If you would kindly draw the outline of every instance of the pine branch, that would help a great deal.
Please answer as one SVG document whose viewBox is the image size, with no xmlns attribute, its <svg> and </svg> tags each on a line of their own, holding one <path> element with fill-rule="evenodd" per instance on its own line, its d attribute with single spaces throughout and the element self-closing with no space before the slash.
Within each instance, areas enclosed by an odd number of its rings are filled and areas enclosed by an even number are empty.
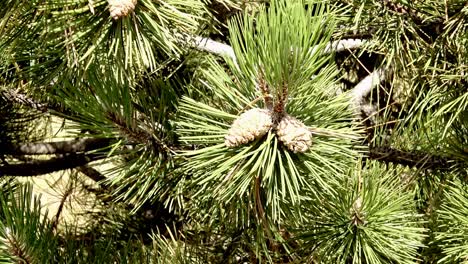
<svg viewBox="0 0 468 264">
<path fill-rule="evenodd" d="M 112 139 L 106 138 L 84 138 L 80 139 L 67 141 L 54 142 L 46 143 L 41 142 L 39 143 L 28 143 L 12 144 L 8 143 L 0 145 L 0 154 L 11 155 L 32 155 L 55 154 L 62 154 L 84 152 L 98 149 L 106 147 L 110 145 Z"/>
<path fill-rule="evenodd" d="M 153 130 L 152 133 L 146 130 L 152 130 L 151 128 L 143 129 L 135 124 L 128 124 L 125 119 L 113 112 L 108 112 L 107 116 L 118 128 L 125 137 L 130 141 L 134 143 L 148 144 L 154 147 L 157 151 L 169 153 L 174 153 L 174 152 L 170 145 L 166 144 L 163 139 L 155 137 L 156 134 Z"/>
<path fill-rule="evenodd" d="M 327 44 L 325 48 L 324 49 L 323 54 L 328 54 L 334 52 L 340 52 L 348 50 L 352 50 L 360 48 L 361 46 L 367 42 L 367 40 L 361 39 L 344 39 L 340 40 L 332 41 L 331 43 Z"/>
<path fill-rule="evenodd" d="M 237 63 L 237 61 L 233 48 L 229 45 L 209 39 L 210 38 L 205 38 L 198 36 L 194 36 L 196 37 L 187 37 L 187 42 L 191 47 L 199 50 L 208 52 L 222 57 L 226 57 L 230 58 L 234 61 L 233 62 Z"/>
<path fill-rule="evenodd" d="M 85 175 L 89 178 L 96 182 L 98 182 L 102 181 L 106 179 L 106 177 L 98 171 L 92 167 L 88 165 L 84 165 L 86 166 L 81 166 L 76 168 L 77 170 Z"/>
<path fill-rule="evenodd" d="M 41 112 L 46 112 L 48 108 L 49 107 L 45 104 L 38 102 L 26 95 L 12 89 L 6 89 L 8 90 L 1 91 L 1 95 L 6 99 L 11 102 L 27 106 Z"/>
<path fill-rule="evenodd" d="M 233 62 L 237 63 L 237 59 L 233 49 L 230 45 L 215 41 L 208 38 L 204 38 L 199 36 L 190 36 L 186 35 L 180 37 L 182 43 L 187 44 L 191 47 L 195 49 L 208 52 L 222 57 L 226 57 L 231 58 Z M 332 52 L 338 52 L 360 48 L 366 41 L 361 39 L 345 39 L 343 40 L 337 40 L 327 44 L 323 51 L 323 54 L 328 54 Z M 311 47 L 311 53 L 315 52 L 320 47 Z"/>
<path fill-rule="evenodd" d="M 453 165 L 459 165 L 464 166 L 459 161 L 436 155 L 428 153 L 419 152 L 415 151 L 410 151 L 400 150 L 390 147 L 371 147 L 369 151 L 369 158 L 373 160 L 377 160 L 386 163 L 392 163 L 422 169 L 446 170 L 453 169 Z"/>
<path fill-rule="evenodd" d="M 383 82 L 387 73 L 387 70 L 383 68 L 379 68 L 367 76 L 362 80 L 350 91 L 351 99 L 351 106 L 354 112 L 357 116 L 361 116 L 361 112 L 363 111 L 365 98 L 374 88 L 379 86 L 381 82 Z"/>
<path fill-rule="evenodd" d="M 51 103 L 47 103 L 41 102 L 31 97 L 26 94 L 22 93 L 18 90 L 10 89 L 5 89 L 7 90 L 0 91 L 0 95 L 8 101 L 17 104 L 36 110 L 43 113 L 48 112 L 55 112 L 65 114 L 69 116 L 76 115 L 71 110 L 55 104 Z"/>
<path fill-rule="evenodd" d="M 36 160 L 15 164 L 7 164 L 0 166 L 0 177 L 7 176 L 35 176 L 59 171 L 78 167 L 83 166 L 93 161 L 106 158 L 106 155 L 92 154 L 70 154 L 47 160 Z"/>
</svg>

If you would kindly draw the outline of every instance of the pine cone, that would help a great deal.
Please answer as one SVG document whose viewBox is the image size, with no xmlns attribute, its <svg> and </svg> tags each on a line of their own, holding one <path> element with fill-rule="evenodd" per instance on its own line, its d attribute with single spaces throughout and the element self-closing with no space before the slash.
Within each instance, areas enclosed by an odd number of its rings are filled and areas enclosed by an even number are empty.
<svg viewBox="0 0 468 264">
<path fill-rule="evenodd" d="M 247 143 L 263 136 L 270 130 L 273 124 L 271 114 L 268 110 L 256 108 L 254 108 L 243 113 L 234 121 L 225 138 L 225 145 L 228 147 L 235 147 Z"/>
<path fill-rule="evenodd" d="M 287 148 L 295 153 L 304 153 L 309 149 L 312 144 L 312 135 L 308 128 L 300 121 L 295 118 L 291 116 L 286 114 L 281 120 L 276 129 L 276 133 L 279 139 Z"/>
<path fill-rule="evenodd" d="M 108 0 L 110 14 L 113 19 L 116 20 L 120 18 L 125 17 L 134 10 L 137 2 L 137 0 Z"/>
</svg>

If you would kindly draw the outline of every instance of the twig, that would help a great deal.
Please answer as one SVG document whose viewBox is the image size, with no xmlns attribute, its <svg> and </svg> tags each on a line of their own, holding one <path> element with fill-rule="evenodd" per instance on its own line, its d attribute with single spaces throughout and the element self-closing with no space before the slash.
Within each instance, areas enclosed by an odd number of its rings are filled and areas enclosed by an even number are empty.
<svg viewBox="0 0 468 264">
<path fill-rule="evenodd" d="M 69 184 L 71 183 L 67 184 L 69 185 L 60 202 L 60 204 L 57 210 L 57 212 L 54 219 L 53 218 L 52 226 L 52 230 L 56 230 L 60 216 L 63 210 L 64 205 L 67 199 L 71 194 L 73 191 L 73 184 Z"/>
<path fill-rule="evenodd" d="M 76 114 L 69 109 L 63 108 L 62 106 L 51 104 L 53 103 L 46 103 L 38 101 L 25 94 L 21 93 L 18 88 L 17 90 L 11 89 L 5 89 L 7 90 L 0 91 L 0 95 L 10 102 L 22 105 L 33 109 L 43 113 L 48 112 L 52 114 L 55 112 L 65 114 L 71 116 Z"/>
<path fill-rule="evenodd" d="M 266 109 L 271 110 L 272 110 L 273 106 L 272 97 L 271 91 L 264 77 L 264 73 L 261 71 L 259 72 L 258 81 L 258 88 L 262 94 Z"/>
<path fill-rule="evenodd" d="M 15 235 L 12 230 L 8 227 L 6 227 L 5 230 L 5 236 L 7 243 L 6 247 L 9 252 L 19 260 L 18 263 L 23 263 L 28 264 L 33 263 L 32 257 L 29 255 L 24 246 L 16 237 L 16 233 Z"/>
<path fill-rule="evenodd" d="M 237 65 L 237 60 L 233 48 L 229 45 L 219 42 L 213 40 L 208 38 L 204 38 L 199 36 L 191 36 L 186 34 L 184 35 L 180 35 L 179 38 L 183 44 L 188 44 L 189 46 L 198 50 L 205 51 L 222 57 L 229 58 Z"/>
<path fill-rule="evenodd" d="M 348 50 L 352 50 L 360 48 L 367 40 L 359 39 L 344 39 L 342 40 L 337 40 L 327 44 L 322 53 L 324 54 L 328 54 L 334 52 L 340 52 Z"/>
</svg>

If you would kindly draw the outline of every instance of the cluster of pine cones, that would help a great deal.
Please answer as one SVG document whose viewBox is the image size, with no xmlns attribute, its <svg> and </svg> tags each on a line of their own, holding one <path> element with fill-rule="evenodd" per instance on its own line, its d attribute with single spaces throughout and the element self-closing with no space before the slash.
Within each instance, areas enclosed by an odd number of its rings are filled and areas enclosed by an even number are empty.
<svg viewBox="0 0 468 264">
<path fill-rule="evenodd" d="M 267 134 L 274 125 L 272 114 L 272 112 L 265 109 L 253 108 L 240 115 L 234 122 L 225 137 L 225 145 L 228 147 L 235 147 L 255 140 Z M 278 138 L 287 148 L 295 153 L 303 153 L 307 151 L 312 144 L 312 135 L 308 128 L 300 121 L 293 117 L 287 114 L 285 114 L 274 129 Z"/>
</svg>

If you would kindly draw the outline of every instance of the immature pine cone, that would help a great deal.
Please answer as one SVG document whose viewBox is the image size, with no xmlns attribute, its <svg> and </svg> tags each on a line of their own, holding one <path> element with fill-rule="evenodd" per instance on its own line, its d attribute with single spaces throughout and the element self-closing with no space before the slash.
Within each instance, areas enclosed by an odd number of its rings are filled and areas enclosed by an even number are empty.
<svg viewBox="0 0 468 264">
<path fill-rule="evenodd" d="M 110 14 L 113 19 L 116 20 L 118 19 L 126 16 L 134 10 L 137 2 L 137 0 L 108 0 Z"/>
<path fill-rule="evenodd" d="M 225 138 L 225 145 L 228 147 L 235 147 L 249 142 L 261 137 L 267 133 L 271 128 L 273 124 L 272 118 L 270 113 L 268 110 L 256 108 L 247 111 L 242 114 L 234 121 Z"/>
<path fill-rule="evenodd" d="M 286 114 L 281 120 L 276 129 L 276 133 L 279 139 L 287 148 L 295 153 L 304 153 L 309 149 L 312 144 L 312 134 L 308 129 L 302 122 L 291 116 Z"/>
</svg>

